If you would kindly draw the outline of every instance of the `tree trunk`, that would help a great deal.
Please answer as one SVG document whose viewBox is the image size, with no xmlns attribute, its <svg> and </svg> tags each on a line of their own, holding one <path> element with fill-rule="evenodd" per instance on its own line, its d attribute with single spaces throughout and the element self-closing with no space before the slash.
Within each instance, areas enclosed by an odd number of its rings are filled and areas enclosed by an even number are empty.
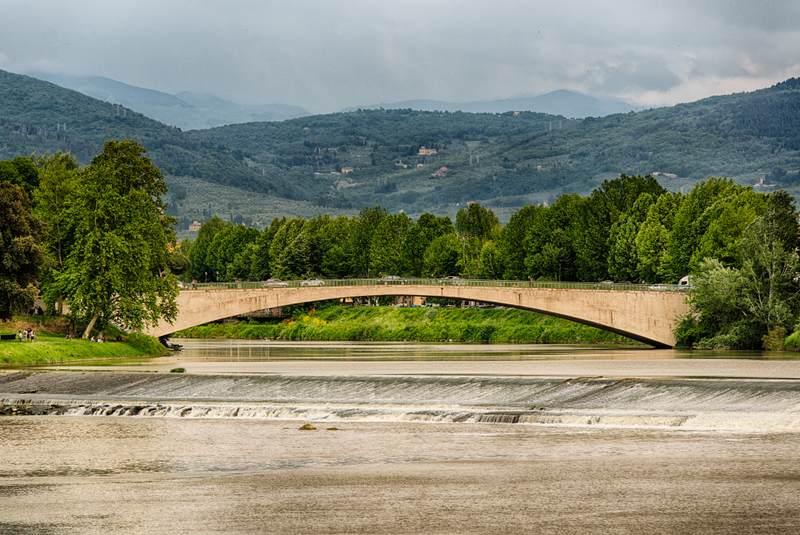
<svg viewBox="0 0 800 535">
<path fill-rule="evenodd" d="M 94 327 L 98 319 L 99 315 L 95 314 L 91 319 L 84 332 L 82 338 L 87 339 L 89 338 Z"/>
</svg>

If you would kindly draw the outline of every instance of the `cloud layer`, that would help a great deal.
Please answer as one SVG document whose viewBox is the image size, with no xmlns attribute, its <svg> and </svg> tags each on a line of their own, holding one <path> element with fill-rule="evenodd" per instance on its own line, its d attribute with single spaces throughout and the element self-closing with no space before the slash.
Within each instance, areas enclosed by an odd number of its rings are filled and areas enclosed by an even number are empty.
<svg viewBox="0 0 800 535">
<path fill-rule="evenodd" d="M 0 68 L 19 72 L 36 70 L 106 76 L 133 84 L 174 92 L 185 90 L 217 94 L 246 103 L 285 102 L 317 111 L 333 111 L 344 107 L 415 98 L 428 98 L 461 101 L 539 93 L 562 87 L 624 98 L 642 105 L 657 105 L 761 87 L 800 73 L 800 2 L 760 0 L 654 1 L 616 0 L 612 2 L 568 0 L 541 2 L 515 0 L 404 0 L 380 1 L 356 0 L 281 1 L 231 0 L 224 2 L 189 0 L 74 0 L 3 0 L 0 22 Z"/>
</svg>

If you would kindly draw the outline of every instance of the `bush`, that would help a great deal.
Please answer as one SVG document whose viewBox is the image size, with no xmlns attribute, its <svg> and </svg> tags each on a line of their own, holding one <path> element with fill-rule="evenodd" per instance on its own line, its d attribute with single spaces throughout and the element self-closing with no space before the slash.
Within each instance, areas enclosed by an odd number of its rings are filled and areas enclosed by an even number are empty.
<svg viewBox="0 0 800 535">
<path fill-rule="evenodd" d="M 764 349 L 768 351 L 782 351 L 785 349 L 786 329 L 781 326 L 771 329 L 762 339 Z"/>
<path fill-rule="evenodd" d="M 166 354 L 166 348 L 161 344 L 157 338 L 139 333 L 131 333 L 127 335 L 127 343 L 133 347 L 149 355 L 156 356 Z"/>
<path fill-rule="evenodd" d="M 787 337 L 784 342 L 784 349 L 790 351 L 800 351 L 800 329 L 796 330 Z"/>
</svg>

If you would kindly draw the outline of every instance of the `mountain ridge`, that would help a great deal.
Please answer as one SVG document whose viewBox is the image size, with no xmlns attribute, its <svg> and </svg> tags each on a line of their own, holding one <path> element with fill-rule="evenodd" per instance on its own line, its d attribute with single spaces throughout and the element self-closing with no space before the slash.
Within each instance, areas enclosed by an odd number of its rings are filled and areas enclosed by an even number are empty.
<svg viewBox="0 0 800 535">
<path fill-rule="evenodd" d="M 296 210 L 342 213 L 377 204 L 412 214 L 428 211 L 451 214 L 462 204 L 476 200 L 503 213 L 526 204 L 551 201 L 562 192 L 587 193 L 604 179 L 620 174 L 655 174 L 668 189 L 679 190 L 708 175 L 727 175 L 743 183 L 786 188 L 796 194 L 800 188 L 800 80 L 794 78 L 755 92 L 710 97 L 689 103 L 597 118 L 572 119 L 535 112 L 505 113 L 428 112 L 381 109 L 308 116 L 277 122 L 254 122 L 183 132 L 116 104 L 101 101 L 35 78 L 0 71 L 0 158 L 43 152 L 70 151 L 84 163 L 100 150 L 105 139 L 126 137 L 139 140 L 168 177 L 179 177 L 187 198 L 172 200 L 176 215 L 191 217 L 208 213 L 229 214 L 283 199 Z M 225 199 L 201 195 L 192 184 L 204 189 L 213 184 L 224 186 Z"/>
<path fill-rule="evenodd" d="M 214 95 L 205 95 L 186 91 L 173 94 L 149 88 L 133 85 L 110 78 L 99 76 L 78 76 L 38 71 L 27 73 L 31 77 L 50 82 L 100 100 L 121 105 L 166 124 L 186 130 L 204 128 L 244 122 L 280 120 L 308 115 L 308 111 L 299 106 L 279 104 L 246 105 L 230 101 Z"/>
</svg>

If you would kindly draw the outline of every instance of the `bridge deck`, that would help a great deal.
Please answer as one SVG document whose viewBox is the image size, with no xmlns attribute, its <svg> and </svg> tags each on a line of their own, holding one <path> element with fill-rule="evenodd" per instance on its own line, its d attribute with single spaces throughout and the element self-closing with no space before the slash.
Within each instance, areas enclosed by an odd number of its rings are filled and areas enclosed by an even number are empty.
<svg viewBox="0 0 800 535">
<path fill-rule="evenodd" d="M 482 281 L 462 279 L 361 279 L 251 282 L 201 284 L 180 291 L 177 301 L 179 312 L 174 324 L 163 322 L 148 331 L 152 335 L 161 336 L 196 325 L 267 309 L 310 302 L 369 296 L 426 296 L 485 302 L 534 311 L 571 320 L 609 330 L 658 346 L 671 346 L 675 344 L 674 329 L 680 318 L 688 312 L 685 287 L 670 285 L 657 285 L 512 281 Z"/>
</svg>

